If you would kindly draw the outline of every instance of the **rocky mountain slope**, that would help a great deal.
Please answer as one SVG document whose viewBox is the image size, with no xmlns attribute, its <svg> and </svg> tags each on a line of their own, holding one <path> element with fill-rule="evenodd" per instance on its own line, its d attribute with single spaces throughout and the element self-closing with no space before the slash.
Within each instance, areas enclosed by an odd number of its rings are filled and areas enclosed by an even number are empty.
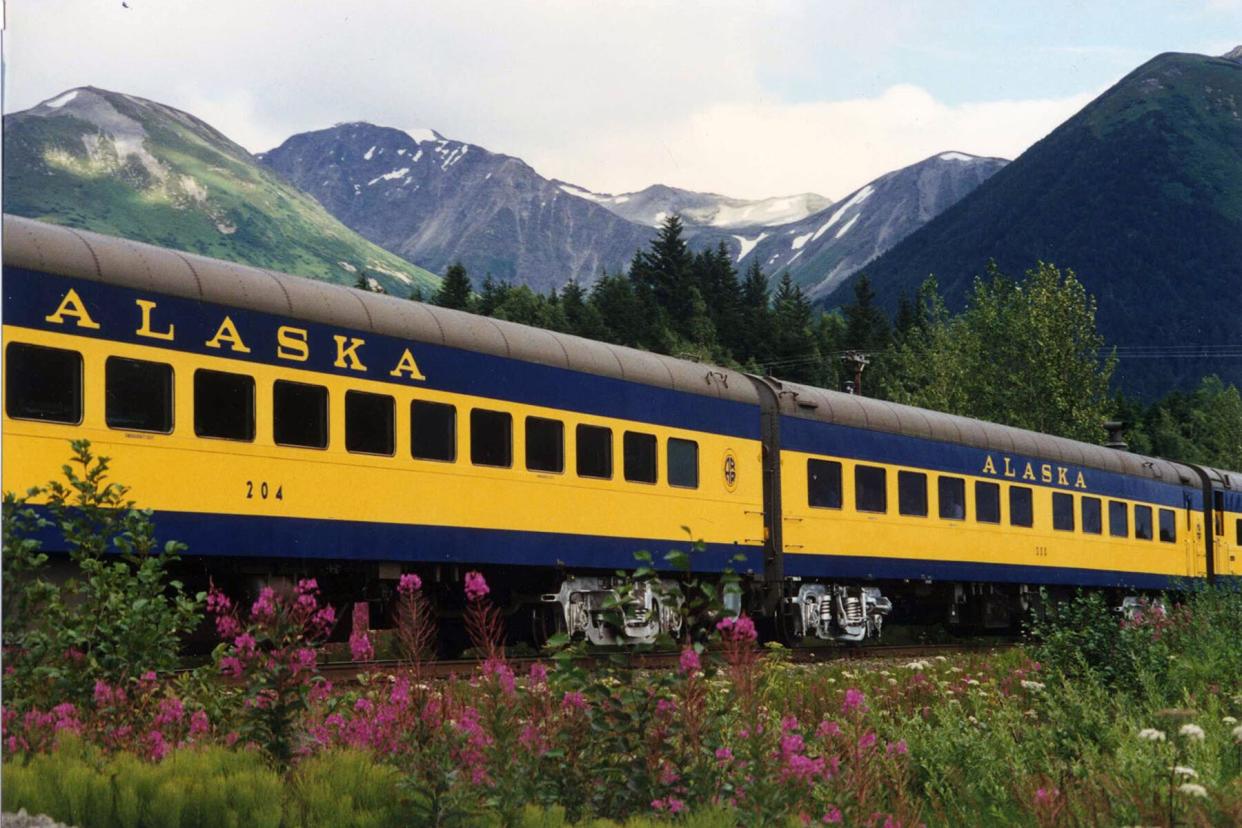
<svg viewBox="0 0 1242 828">
<path fill-rule="evenodd" d="M 757 260 L 766 273 L 788 270 L 812 297 L 823 297 L 833 292 L 842 281 L 965 196 L 1007 164 L 1004 159 L 979 157 L 958 152 L 945 152 L 875 179 L 839 202 L 799 221 L 778 227 L 757 229 L 734 236 L 741 267 Z"/>
<path fill-rule="evenodd" d="M 1222 349 L 1237 343 L 1238 320 L 1242 318 L 1242 58 L 1164 53 L 1136 69 L 1000 172 L 865 269 L 882 300 L 893 306 L 902 292 L 911 293 L 929 273 L 935 273 L 952 306 L 961 306 L 975 276 L 994 258 L 1005 273 L 1018 274 L 1042 260 L 1073 269 L 1099 303 L 1098 324 L 1110 343 L 1129 349 L 1142 348 L 1146 358 L 1123 359 L 1118 372 L 1127 388 L 1144 394 L 1187 384 L 1211 370 L 1242 385 L 1242 360 L 1224 357 Z"/>
<path fill-rule="evenodd" d="M 30 109 L 4 117 L 3 208 L 6 212 L 335 282 L 353 284 L 362 276 L 391 292 L 406 295 L 417 286 L 430 291 L 440 282 L 437 276 L 369 242 L 331 216 L 320 204 L 259 164 L 252 155 L 207 124 L 182 111 L 141 98 L 89 87 L 67 91 Z"/>
<path fill-rule="evenodd" d="M 691 236 L 697 228 L 736 229 L 778 225 L 798 221 L 831 205 L 831 199 L 812 193 L 755 200 L 739 199 L 712 193 L 702 193 L 661 185 L 653 185 L 637 192 L 615 195 L 595 193 L 565 182 L 556 182 L 567 192 L 595 202 L 629 221 L 652 227 L 659 227 L 670 214 L 678 213 Z"/>
<path fill-rule="evenodd" d="M 438 272 L 460 259 L 477 283 L 488 273 L 500 280 L 526 284 L 542 292 L 575 279 L 585 284 L 594 281 L 603 269 L 615 272 L 627 266 L 634 252 L 654 237 L 655 229 L 633 223 L 543 177 L 518 158 L 490 152 L 476 145 L 446 139 L 432 130 L 404 131 L 358 122 L 296 135 L 260 157 L 267 166 L 313 196 L 346 225 L 388 250 Z"/>
</svg>

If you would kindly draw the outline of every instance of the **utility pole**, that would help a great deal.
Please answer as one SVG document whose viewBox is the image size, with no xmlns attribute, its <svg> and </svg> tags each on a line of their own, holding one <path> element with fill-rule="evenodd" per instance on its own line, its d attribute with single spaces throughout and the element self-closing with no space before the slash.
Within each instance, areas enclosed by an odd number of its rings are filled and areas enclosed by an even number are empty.
<svg viewBox="0 0 1242 828">
<path fill-rule="evenodd" d="M 846 351 L 840 358 L 846 369 L 847 373 L 852 373 L 853 380 L 847 379 L 845 386 L 846 393 L 863 396 L 862 378 L 863 372 L 870 360 L 866 353 L 859 351 Z"/>
</svg>

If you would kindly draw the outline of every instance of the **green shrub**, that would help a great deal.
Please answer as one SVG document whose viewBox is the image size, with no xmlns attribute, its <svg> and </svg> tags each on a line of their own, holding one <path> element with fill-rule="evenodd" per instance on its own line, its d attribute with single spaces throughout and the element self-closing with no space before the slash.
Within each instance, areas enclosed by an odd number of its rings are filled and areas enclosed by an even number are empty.
<svg viewBox="0 0 1242 828">
<path fill-rule="evenodd" d="M 248 826 L 277 828 L 281 823 L 283 786 L 278 776 L 264 765 L 259 754 L 216 748 L 188 748 L 170 752 L 163 762 L 152 764 L 125 753 L 107 757 L 71 737 L 62 737 L 59 746 L 51 753 L 35 755 L 24 763 L 9 760 L 3 764 L 3 807 L 6 812 L 23 808 L 32 813 L 41 813 L 82 828 L 215 828 L 219 826 Z"/>
<path fill-rule="evenodd" d="M 321 753 L 303 762 L 294 773 L 287 825 L 314 828 L 318 826 L 356 826 L 360 828 L 380 828 L 409 825 L 409 819 L 403 815 L 402 802 L 398 788 L 399 774 L 392 766 L 378 763 L 367 754 L 354 750 L 337 749 Z"/>
</svg>

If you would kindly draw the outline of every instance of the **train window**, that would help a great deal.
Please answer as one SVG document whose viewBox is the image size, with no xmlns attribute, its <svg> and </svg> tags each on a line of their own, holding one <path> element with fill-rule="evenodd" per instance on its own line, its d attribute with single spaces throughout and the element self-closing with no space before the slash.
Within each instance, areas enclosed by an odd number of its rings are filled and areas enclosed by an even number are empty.
<svg viewBox="0 0 1242 828">
<path fill-rule="evenodd" d="M 626 431 L 623 436 L 623 461 L 625 479 L 632 482 L 655 483 L 658 475 L 657 464 L 657 438 L 653 435 Z"/>
<path fill-rule="evenodd" d="M 1239 547 L 1242 547 L 1242 519 L 1238 519 L 1236 522 L 1236 542 Z"/>
<path fill-rule="evenodd" d="M 842 467 L 839 462 L 813 459 L 809 459 L 807 463 L 808 493 L 808 502 L 811 507 L 841 509 L 843 500 Z"/>
<path fill-rule="evenodd" d="M 376 454 L 392 456 L 395 451 L 395 400 L 391 396 L 355 391 L 347 391 L 345 397 L 345 413 L 346 447 L 349 452 Z"/>
<path fill-rule="evenodd" d="M 1162 542 L 1176 543 L 1176 520 L 1174 510 L 1160 509 L 1158 514 L 1159 524 L 1159 537 Z"/>
<path fill-rule="evenodd" d="M 1116 537 L 1129 537 L 1128 507 L 1126 503 L 1117 501 L 1109 501 L 1109 527 L 1110 535 Z"/>
<path fill-rule="evenodd" d="M 1082 496 L 1080 504 L 1082 527 L 1083 532 L 1097 535 L 1102 533 L 1102 504 L 1098 498 Z"/>
<path fill-rule="evenodd" d="M 525 461 L 527 470 L 558 473 L 564 472 L 564 424 L 558 420 L 535 417 L 527 417 L 525 423 L 525 446 L 526 452 Z"/>
<path fill-rule="evenodd" d="M 676 438 L 669 438 L 667 448 L 667 472 L 669 485 L 678 487 L 693 488 L 698 488 L 699 482 L 698 453 L 698 444 L 693 441 Z"/>
<path fill-rule="evenodd" d="M 172 431 L 173 411 L 173 368 L 168 364 L 113 357 L 109 357 L 105 364 L 105 418 L 108 426 L 117 429 L 168 433 Z"/>
<path fill-rule="evenodd" d="M 611 429 L 587 425 L 578 425 L 576 429 L 577 467 L 577 475 L 585 477 L 592 477 L 608 479 L 612 478 L 612 454 Z"/>
<path fill-rule="evenodd" d="M 10 417 L 74 424 L 81 422 L 83 410 L 83 364 L 81 355 L 75 351 L 12 342 L 6 349 L 5 384 L 6 411 Z"/>
<path fill-rule="evenodd" d="M 328 441 L 328 394 L 327 387 L 287 381 L 275 381 L 273 387 L 273 438 L 276 443 L 282 445 L 313 448 L 326 448 Z"/>
<path fill-rule="evenodd" d="M 899 471 L 898 477 L 899 511 L 901 515 L 928 516 L 927 478 L 925 474 L 915 472 Z"/>
<path fill-rule="evenodd" d="M 1153 540 L 1153 523 L 1152 508 L 1145 506 L 1135 505 L 1134 511 L 1135 537 L 1142 540 Z"/>
<path fill-rule="evenodd" d="M 1075 527 L 1074 508 L 1074 499 L 1072 494 L 1052 492 L 1053 528 L 1062 531 L 1073 531 Z"/>
<path fill-rule="evenodd" d="M 1000 488 L 998 484 L 976 480 L 975 487 L 976 520 L 979 522 L 1000 524 L 1001 520 Z"/>
<path fill-rule="evenodd" d="M 878 512 L 887 512 L 886 472 L 884 468 L 859 465 L 855 467 L 855 502 L 857 511 Z"/>
<path fill-rule="evenodd" d="M 503 467 L 512 466 L 512 416 L 508 413 L 472 408 L 470 418 L 471 444 L 471 462 L 476 465 Z"/>
<path fill-rule="evenodd" d="M 1033 526 L 1033 492 L 1029 487 L 1009 486 L 1009 505 L 1010 525 L 1016 526 L 1029 527 Z"/>
<path fill-rule="evenodd" d="M 255 383 L 251 376 L 200 369 L 194 373 L 194 414 L 195 432 L 197 436 L 246 441 L 252 441 L 255 436 Z"/>
<path fill-rule="evenodd" d="M 415 400 L 410 404 L 411 440 L 411 456 L 418 459 L 452 462 L 456 460 L 456 410 L 453 405 Z"/>
<path fill-rule="evenodd" d="M 945 519 L 964 520 L 966 515 L 965 496 L 965 481 L 961 478 L 940 476 L 938 480 L 939 516 Z"/>
</svg>

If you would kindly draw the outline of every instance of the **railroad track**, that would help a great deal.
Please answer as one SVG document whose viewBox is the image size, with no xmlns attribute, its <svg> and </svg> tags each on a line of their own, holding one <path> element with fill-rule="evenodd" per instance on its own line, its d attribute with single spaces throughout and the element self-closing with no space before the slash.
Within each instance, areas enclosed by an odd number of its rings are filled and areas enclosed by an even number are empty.
<svg viewBox="0 0 1242 828">
<path fill-rule="evenodd" d="M 779 657 L 795 664 L 812 664 L 839 661 L 878 661 L 1000 651 L 1016 645 L 1014 641 L 964 643 L 871 645 L 856 647 L 812 647 L 781 650 L 778 657 L 765 652 L 764 658 Z M 625 669 L 652 670 L 676 669 L 681 654 L 677 651 L 658 651 L 632 652 L 618 651 L 591 654 L 574 659 L 574 664 L 588 669 L 607 666 Z M 366 662 L 330 662 L 319 665 L 320 673 L 335 683 L 355 681 L 363 674 L 400 674 L 408 672 L 408 665 L 401 660 L 383 659 Z M 475 659 L 449 659 L 424 662 L 422 668 L 424 677 L 432 679 L 466 677 L 476 672 L 482 661 Z M 535 662 L 550 664 L 554 660 L 545 656 L 508 657 L 507 662 L 518 676 L 524 675 Z M 704 657 L 717 663 L 722 663 L 723 655 L 710 650 Z"/>
</svg>

